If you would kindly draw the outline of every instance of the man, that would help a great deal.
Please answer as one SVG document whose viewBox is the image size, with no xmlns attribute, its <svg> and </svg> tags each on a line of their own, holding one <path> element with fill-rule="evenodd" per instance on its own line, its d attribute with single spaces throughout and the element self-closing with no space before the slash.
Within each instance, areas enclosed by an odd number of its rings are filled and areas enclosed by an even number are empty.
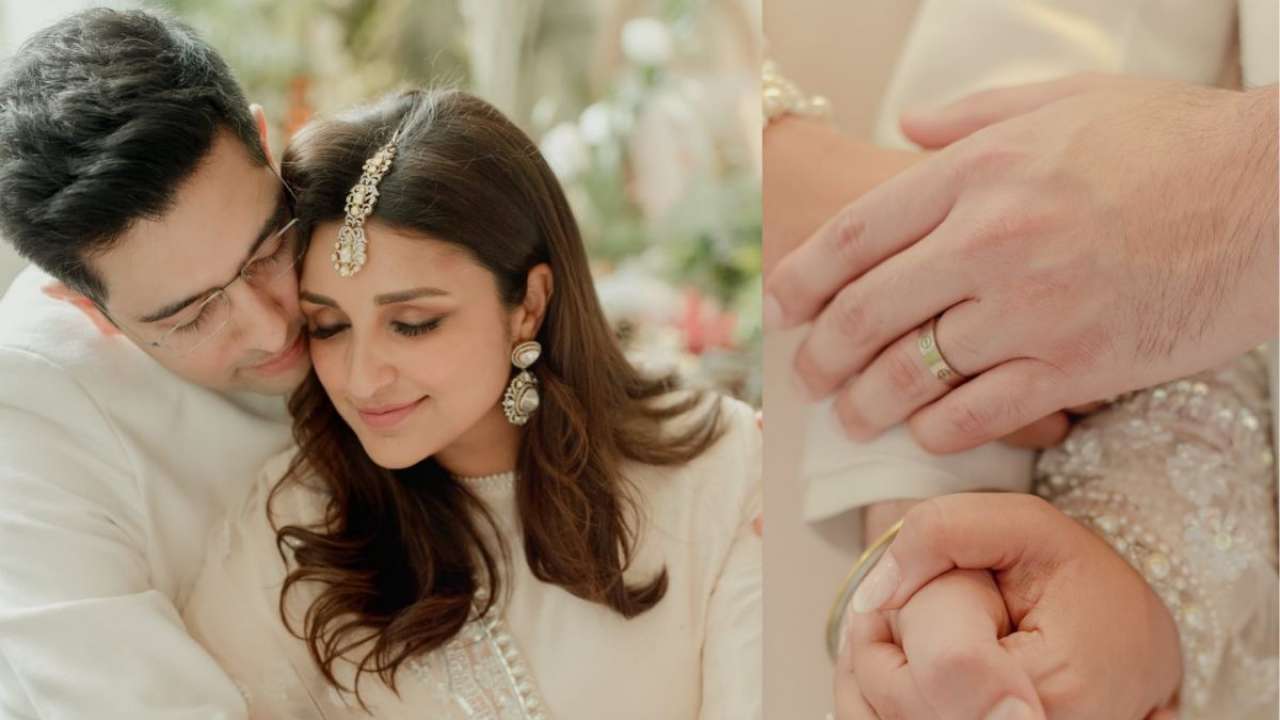
<svg viewBox="0 0 1280 720">
<path fill-rule="evenodd" d="M 0 73 L 0 234 L 34 265 L 17 279 L 0 304 L 0 714 L 5 718 L 233 718 L 246 716 L 245 705 L 229 678 L 186 633 L 178 613 L 204 560 L 207 532 L 242 497 L 265 460 L 289 444 L 289 421 L 282 398 L 310 372 L 296 295 L 290 195 L 272 167 L 263 112 L 250 107 L 223 60 L 187 27 L 155 14 L 94 9 L 70 17 L 33 36 Z"/>
</svg>

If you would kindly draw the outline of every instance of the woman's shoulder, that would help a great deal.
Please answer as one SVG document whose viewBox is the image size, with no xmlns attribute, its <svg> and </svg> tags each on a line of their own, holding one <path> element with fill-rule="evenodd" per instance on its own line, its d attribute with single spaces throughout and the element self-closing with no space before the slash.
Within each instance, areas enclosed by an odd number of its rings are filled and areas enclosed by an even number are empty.
<svg viewBox="0 0 1280 720">
<path fill-rule="evenodd" d="M 684 412 L 667 420 L 667 435 L 680 435 L 700 427 L 714 417 L 714 440 L 699 454 L 683 464 L 671 466 L 644 466 L 640 472 L 654 481 L 643 484 L 663 494 L 677 494 L 684 503 L 698 496 L 724 508 L 748 513 L 750 505 L 758 503 L 760 491 L 762 434 L 757 422 L 755 409 L 746 403 L 731 397 L 711 392 L 677 391 L 658 398 L 656 402 L 668 407 L 690 404 Z"/>
</svg>

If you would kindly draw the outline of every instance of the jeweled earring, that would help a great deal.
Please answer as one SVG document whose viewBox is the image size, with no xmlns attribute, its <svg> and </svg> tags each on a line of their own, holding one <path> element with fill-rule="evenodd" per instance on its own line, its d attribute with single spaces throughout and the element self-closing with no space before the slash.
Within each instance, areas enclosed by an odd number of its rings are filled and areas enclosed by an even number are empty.
<svg viewBox="0 0 1280 720">
<path fill-rule="evenodd" d="M 511 363 L 522 371 L 511 380 L 505 392 L 502 405 L 508 421 L 514 425 L 521 426 L 525 425 L 534 411 L 539 407 L 540 399 L 537 387 L 538 383 L 537 378 L 527 370 L 540 356 L 542 346 L 536 341 L 527 341 L 521 343 L 514 348 L 511 355 Z"/>
</svg>

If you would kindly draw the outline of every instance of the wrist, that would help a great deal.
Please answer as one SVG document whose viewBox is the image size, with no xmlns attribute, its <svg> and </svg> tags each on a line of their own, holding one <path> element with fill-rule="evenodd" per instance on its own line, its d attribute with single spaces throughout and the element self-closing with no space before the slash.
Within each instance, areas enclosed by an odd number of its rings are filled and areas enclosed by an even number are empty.
<svg viewBox="0 0 1280 720">
<path fill-rule="evenodd" d="M 863 526 L 862 533 L 864 545 L 868 545 L 881 535 L 892 525 L 903 518 L 912 507 L 922 501 L 918 499 L 895 499 L 871 504 L 863 508 Z"/>
</svg>

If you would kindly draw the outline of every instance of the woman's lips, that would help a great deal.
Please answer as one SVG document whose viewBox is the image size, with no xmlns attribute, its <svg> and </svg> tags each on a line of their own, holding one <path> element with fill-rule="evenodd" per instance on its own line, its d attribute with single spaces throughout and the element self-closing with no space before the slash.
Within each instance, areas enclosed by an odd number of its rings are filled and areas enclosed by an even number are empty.
<svg viewBox="0 0 1280 720">
<path fill-rule="evenodd" d="M 374 429 L 387 429 L 393 427 L 401 422 L 427 398 L 424 397 L 409 403 L 369 409 L 358 409 L 358 413 L 365 424 Z"/>
<path fill-rule="evenodd" d="M 291 345 L 277 356 L 259 365 L 253 366 L 253 370 L 260 375 L 270 376 L 279 374 L 294 367 L 305 351 L 305 345 L 303 333 L 299 332 Z"/>
</svg>

